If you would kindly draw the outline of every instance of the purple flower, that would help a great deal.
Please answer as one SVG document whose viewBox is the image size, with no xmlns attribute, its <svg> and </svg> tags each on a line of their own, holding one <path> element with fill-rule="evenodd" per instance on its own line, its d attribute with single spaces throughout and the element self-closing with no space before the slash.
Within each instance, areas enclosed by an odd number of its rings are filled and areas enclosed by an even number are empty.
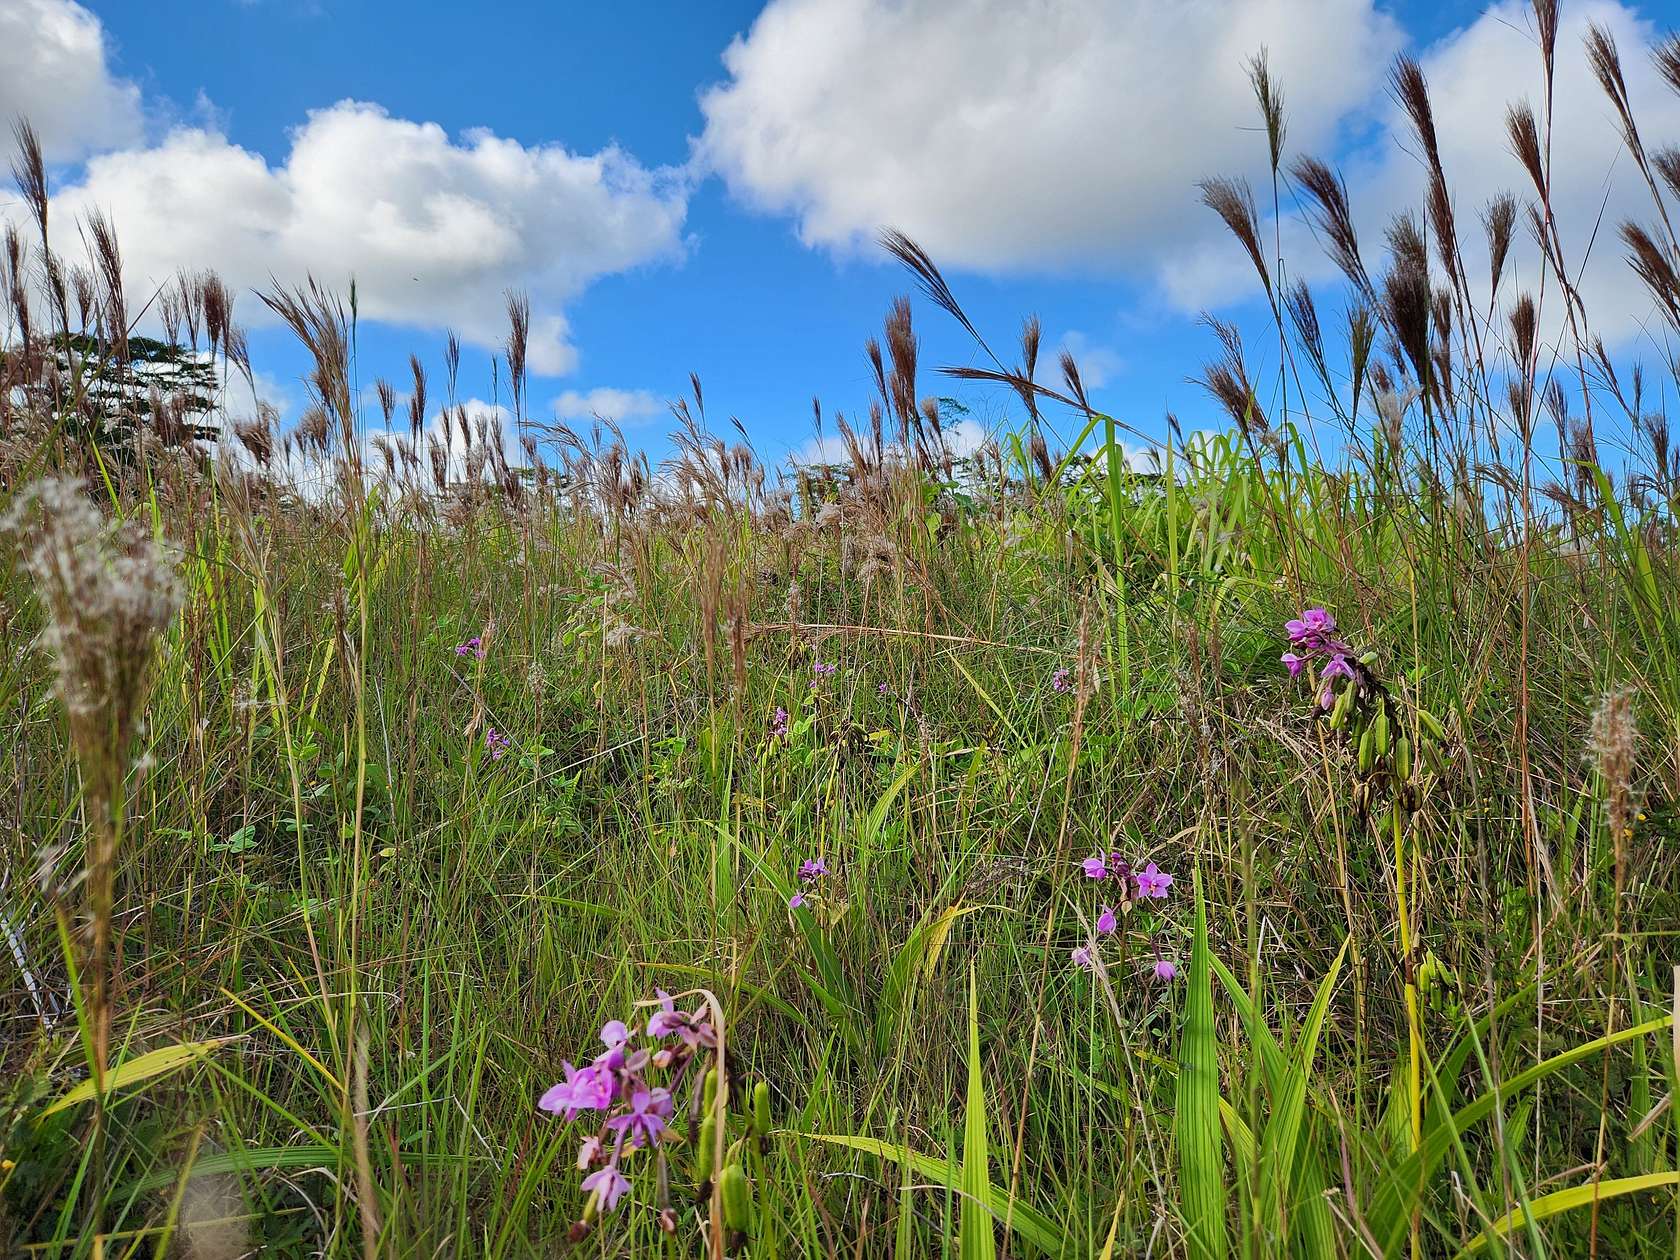
<svg viewBox="0 0 1680 1260">
<path fill-rule="evenodd" d="M 1153 966 L 1152 972 L 1155 979 L 1159 981 L 1170 982 L 1176 979 L 1178 972 L 1176 965 L 1171 960 L 1158 959 Z"/>
<path fill-rule="evenodd" d="M 1095 964 L 1095 957 L 1092 950 L 1087 946 L 1074 947 L 1071 955 L 1072 961 L 1075 965 L 1087 971 L 1094 970 Z"/>
<path fill-rule="evenodd" d="M 691 1050 L 700 1046 L 715 1046 L 715 1034 L 710 1024 L 701 1017 L 704 1006 L 691 1013 L 676 1011 L 674 998 L 663 990 L 657 990 L 662 1006 L 648 1021 L 647 1032 L 650 1037 L 661 1038 L 678 1035 Z"/>
<path fill-rule="evenodd" d="M 1323 608 L 1311 608 L 1302 612 L 1299 617 L 1286 622 L 1285 629 L 1292 643 L 1316 646 L 1336 630 L 1335 618 Z"/>
<path fill-rule="evenodd" d="M 1173 881 L 1173 875 L 1158 871 L 1156 864 L 1152 862 L 1142 871 L 1134 876 L 1140 897 L 1165 898 Z"/>
<path fill-rule="evenodd" d="M 1351 680 L 1356 677 L 1355 671 L 1345 655 L 1337 652 L 1325 666 L 1321 676 L 1323 681 L 1328 682 L 1339 677 L 1346 678 Z"/>
<path fill-rule="evenodd" d="M 474 636 L 455 647 L 455 654 L 459 657 L 473 656 L 480 660 L 485 658 L 486 653 L 481 636 Z"/>
<path fill-rule="evenodd" d="M 1051 678 L 1051 688 L 1058 693 L 1066 693 L 1070 688 L 1070 672 L 1066 667 L 1055 669 Z"/>
<path fill-rule="evenodd" d="M 487 728 L 485 735 L 485 748 L 492 760 L 499 760 L 511 745 L 510 740 L 503 734 L 493 728 Z"/>
<path fill-rule="evenodd" d="M 801 880 L 808 883 L 816 881 L 817 879 L 830 873 L 823 859 L 819 857 L 805 860 L 800 867 L 799 876 Z"/>
<path fill-rule="evenodd" d="M 630 1032 L 626 1024 L 620 1020 L 614 1019 L 606 1022 L 601 1028 L 599 1036 L 604 1045 L 610 1050 L 619 1049 L 629 1038 Z"/>
<path fill-rule="evenodd" d="M 598 1063 L 577 1070 L 568 1062 L 562 1064 L 567 1078 L 547 1090 L 539 1100 L 538 1107 L 553 1114 L 562 1114 L 567 1121 L 571 1121 L 579 1110 L 602 1110 L 610 1105 L 615 1089 L 615 1082 L 611 1070 Z"/>
<path fill-rule="evenodd" d="M 798 909 L 806 905 L 807 901 L 805 894 L 801 891 L 796 893 L 788 899 L 788 905 L 790 909 Z"/>
<path fill-rule="evenodd" d="M 834 675 L 837 669 L 837 664 L 818 661 L 813 664 L 813 673 L 816 680 Z"/>
<path fill-rule="evenodd" d="M 602 1144 L 598 1135 L 590 1135 L 584 1139 L 580 1146 L 577 1158 L 576 1166 L 579 1171 L 587 1170 L 599 1157 L 602 1149 Z"/>
<path fill-rule="evenodd" d="M 778 706 L 774 711 L 770 727 L 770 734 L 772 738 L 785 737 L 788 733 L 788 724 L 789 716 L 785 708 Z"/>
<path fill-rule="evenodd" d="M 665 1119 L 674 1110 L 671 1096 L 667 1088 L 637 1089 L 631 1098 L 629 1110 L 608 1120 L 608 1129 L 629 1134 L 631 1146 L 640 1148 L 650 1142 L 658 1142 L 666 1130 Z"/>
<path fill-rule="evenodd" d="M 877 693 L 880 698 L 888 698 L 892 693 L 888 683 L 883 682 L 878 685 L 878 689 Z"/>
<path fill-rule="evenodd" d="M 598 1194 L 602 1212 L 609 1213 L 614 1211 L 619 1200 L 630 1188 L 630 1184 L 613 1163 L 609 1164 L 584 1179 L 581 1184 L 584 1191 Z"/>
<path fill-rule="evenodd" d="M 1280 658 L 1292 678 L 1299 676 L 1305 664 L 1305 658 L 1292 652 L 1284 652 Z"/>
<path fill-rule="evenodd" d="M 1106 905 L 1102 909 L 1096 921 L 1096 930 L 1102 934 L 1113 934 L 1117 927 L 1117 920 L 1112 908 Z"/>
<path fill-rule="evenodd" d="M 1083 873 L 1090 879 L 1099 880 L 1104 879 L 1109 873 L 1103 858 L 1099 856 L 1093 856 L 1084 860 L 1082 864 Z"/>
</svg>

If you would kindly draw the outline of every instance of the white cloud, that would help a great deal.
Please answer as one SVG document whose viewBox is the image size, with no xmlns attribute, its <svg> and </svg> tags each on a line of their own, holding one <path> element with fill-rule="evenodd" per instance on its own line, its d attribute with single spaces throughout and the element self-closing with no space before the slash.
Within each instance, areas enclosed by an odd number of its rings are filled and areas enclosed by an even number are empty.
<svg viewBox="0 0 1680 1260">
<path fill-rule="evenodd" d="M 657 395 L 644 389 L 627 390 L 610 387 L 597 387 L 586 391 L 567 390 L 554 400 L 553 411 L 558 419 L 574 421 L 603 417 L 621 425 L 649 419 L 667 413 L 667 403 Z"/>
<path fill-rule="evenodd" d="M 1058 340 L 1058 350 L 1065 350 L 1073 355 L 1080 372 L 1081 381 L 1087 389 L 1099 389 L 1112 382 L 1125 369 L 1125 361 L 1119 353 L 1111 347 L 1094 341 L 1086 334 L 1077 330 L 1069 330 Z"/>
<path fill-rule="evenodd" d="M 944 263 L 991 270 L 1070 266 L 1152 267 L 1163 250 L 1208 235 L 1210 217 L 1195 207 L 1194 182 L 1209 174 L 1253 169 L 1263 150 L 1244 62 L 1268 43 L 1274 72 L 1288 89 L 1293 142 L 1314 148 L 1328 141 L 1346 110 L 1366 99 L 1401 40 L 1397 25 L 1370 0 L 1069 0 L 1051 5 L 992 0 L 772 0 L 746 36 L 733 42 L 723 57 L 730 78 L 701 97 L 707 124 L 698 151 L 740 197 L 759 208 L 796 215 L 802 239 L 813 245 L 852 246 L 887 225 L 904 229 Z"/>
<path fill-rule="evenodd" d="M 498 347 L 506 337 L 505 290 L 528 289 L 533 305 L 528 363 L 537 375 L 569 372 L 577 360 L 563 306 L 597 278 L 680 253 L 688 189 L 674 172 L 646 169 L 616 147 L 585 156 L 556 145 L 527 146 L 479 130 L 453 140 L 441 127 L 392 117 L 376 105 L 346 101 L 315 112 L 295 132 L 285 161 L 274 165 L 209 128 L 177 127 L 155 146 L 114 151 L 91 158 L 81 181 L 55 197 L 54 215 L 65 236 L 61 247 L 74 251 L 74 216 L 98 207 L 111 214 L 117 228 L 131 295 L 142 302 L 179 269 L 212 267 L 237 290 L 298 283 L 309 273 L 343 292 L 354 275 L 361 317 L 430 330 L 451 326 L 479 346 Z M 261 323 L 267 312 L 247 296 L 237 311 L 242 320 Z"/>
<path fill-rule="evenodd" d="M 93 149 L 135 141 L 142 131 L 141 94 L 134 84 L 111 73 L 102 25 L 94 15 L 72 0 L 5 0 L 0 5 L 0 120 L 27 119 L 37 130 L 48 162 L 73 160 Z"/>
<path fill-rule="evenodd" d="M 1680 142 L 1680 99 L 1667 89 L 1652 66 L 1649 50 L 1659 33 L 1655 25 L 1613 0 L 1565 5 L 1557 43 L 1555 120 L 1552 135 L 1553 205 L 1571 268 L 1587 263 L 1580 282 L 1595 332 L 1612 344 L 1623 342 L 1648 322 L 1653 306 L 1626 263 L 1615 229 L 1623 218 L 1650 219 L 1654 213 L 1647 190 L 1621 144 L 1611 105 L 1590 70 L 1582 43 L 1590 20 L 1608 27 L 1617 41 L 1635 116 L 1648 148 Z M 1531 10 L 1525 0 L 1505 0 L 1422 51 L 1420 62 L 1428 79 L 1444 168 L 1455 198 L 1455 216 L 1468 274 L 1485 295 L 1488 260 L 1478 216 L 1491 197 L 1509 190 L 1524 207 L 1535 198 L 1531 180 L 1511 151 L 1504 123 L 1507 105 L 1526 98 L 1540 118 L 1545 84 Z M 1377 136 L 1342 162 L 1367 264 L 1374 270 L 1383 260 L 1383 230 L 1392 213 L 1423 207 L 1427 178 L 1408 124 L 1393 101 L 1386 103 Z M 1258 282 L 1238 243 L 1227 235 L 1184 253 L 1162 269 L 1163 284 L 1170 299 L 1185 310 L 1214 305 L 1258 291 Z M 1332 269 L 1300 217 L 1286 213 L 1283 238 L 1292 273 L 1312 279 L 1331 277 Z M 1520 220 L 1502 293 L 1507 302 L 1520 288 L 1538 292 L 1540 259 Z M 1561 321 L 1561 306 L 1548 283 L 1547 305 Z"/>
</svg>

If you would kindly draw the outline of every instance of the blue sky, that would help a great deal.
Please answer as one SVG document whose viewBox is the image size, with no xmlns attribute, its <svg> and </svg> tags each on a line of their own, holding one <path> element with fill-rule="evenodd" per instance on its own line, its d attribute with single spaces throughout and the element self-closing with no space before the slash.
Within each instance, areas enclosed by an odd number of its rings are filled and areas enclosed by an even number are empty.
<svg viewBox="0 0 1680 1260">
<path fill-rule="evenodd" d="M 533 410 L 615 404 L 633 440 L 660 454 L 666 418 L 656 407 L 700 374 L 714 427 L 735 415 L 772 458 L 807 443 L 812 395 L 850 415 L 866 410 L 872 393 L 862 345 L 910 278 L 868 243 L 876 227 L 898 224 L 924 240 L 993 344 L 1010 346 L 1025 314 L 1042 318 L 1048 362 L 1064 341 L 1082 358 L 1101 406 L 1151 434 L 1170 408 L 1192 429 L 1218 420 L 1192 376 L 1213 348 L 1196 315 L 1204 306 L 1243 324 L 1261 373 L 1269 336 L 1245 256 L 1195 199 L 1198 176 L 1263 172 L 1241 61 L 1263 42 L 1281 71 L 1295 144 L 1338 162 L 1371 216 L 1421 198 L 1422 180 L 1392 130 L 1382 75 L 1396 50 L 1422 56 L 1469 196 L 1522 185 L 1490 104 L 1527 92 L 1538 74 L 1526 6 L 1313 0 L 995 2 L 986 0 L 809 0 L 601 5 L 347 0 L 0 0 L 0 114 L 41 115 L 66 208 L 111 211 L 142 289 L 182 264 L 216 266 L 236 285 L 265 389 L 294 414 L 304 397 L 299 353 L 262 315 L 250 286 L 311 272 L 342 288 L 353 271 L 382 316 L 362 326 L 360 377 L 404 380 L 411 349 L 439 376 L 444 326 L 464 333 L 462 394 L 487 398 L 500 289 L 529 284 L 537 315 L 554 319 Z M 1599 196 L 1628 197 L 1599 95 L 1584 88 L 1560 144 L 1589 155 L 1565 204 L 1587 222 Z M 1635 46 L 1680 17 L 1673 5 L 1601 3 L 1567 6 L 1562 57 L 1580 62 L 1577 27 L 1590 16 L 1613 23 L 1630 64 L 1644 62 Z M 976 351 L 945 316 L 917 301 L 924 365 L 976 362 Z M 1333 311 L 1341 292 L 1286 204 L 1285 250 Z M 1610 333 L 1637 352 L 1645 304 L 1601 249 L 1609 300 L 1640 308 Z M 927 372 L 923 392 L 959 394 L 987 419 L 1007 416 L 1011 400 Z M 1661 123 L 1680 123 L 1671 101 L 1642 73 L 1634 92 Z M 433 163 L 453 164 L 452 199 L 441 212 L 428 200 Z"/>
</svg>

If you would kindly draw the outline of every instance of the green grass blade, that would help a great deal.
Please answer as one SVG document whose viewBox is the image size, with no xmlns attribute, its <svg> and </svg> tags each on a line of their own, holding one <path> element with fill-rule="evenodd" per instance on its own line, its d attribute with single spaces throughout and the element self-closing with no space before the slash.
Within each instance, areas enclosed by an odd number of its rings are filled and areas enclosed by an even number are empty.
<svg viewBox="0 0 1680 1260">
<path fill-rule="evenodd" d="M 1190 1253 L 1199 1260 L 1220 1260 L 1227 1252 L 1226 1213 L 1227 1195 L 1220 1124 L 1218 1047 L 1214 1025 L 1206 909 L 1199 869 L 1195 873 L 1195 928 L 1186 995 L 1186 1017 L 1180 1045 L 1175 1126 L 1179 1149 L 1180 1194 Z"/>
<path fill-rule="evenodd" d="M 971 962 L 969 982 L 968 1047 L 968 1080 L 965 1110 L 962 1180 L 963 1198 L 960 1229 L 960 1253 L 963 1260 L 992 1260 L 996 1253 L 991 1197 L 987 1132 L 987 1108 L 981 1069 L 975 973 Z"/>
</svg>

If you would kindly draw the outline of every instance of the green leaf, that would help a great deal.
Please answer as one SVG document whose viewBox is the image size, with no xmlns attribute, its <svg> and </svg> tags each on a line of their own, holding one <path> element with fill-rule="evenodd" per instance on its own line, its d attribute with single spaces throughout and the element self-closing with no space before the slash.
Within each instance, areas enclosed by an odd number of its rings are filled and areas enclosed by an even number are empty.
<svg viewBox="0 0 1680 1260">
<path fill-rule="evenodd" d="M 1547 1194 L 1531 1201 L 1527 1212 L 1536 1222 L 1591 1203 L 1645 1190 L 1680 1185 L 1680 1171 L 1667 1171 L 1638 1176 L 1598 1181 Z M 1526 1220 L 1524 1211 L 1520 1206 L 1473 1238 L 1458 1254 L 1462 1257 L 1473 1255 L 1486 1246 L 1494 1236 L 1504 1237 L 1512 1228 Z"/>
<path fill-rule="evenodd" d="M 965 1114 L 962 1180 L 964 1197 L 961 1210 L 960 1239 L 962 1260 L 992 1260 L 996 1253 L 990 1198 L 989 1162 L 987 1139 L 987 1109 L 980 1060 L 975 972 L 971 961 L 969 983 L 968 1049 L 968 1082 Z"/>
<path fill-rule="evenodd" d="M 105 1081 L 107 1094 L 175 1072 L 203 1058 L 230 1039 L 216 1039 L 205 1041 L 180 1043 L 144 1053 L 125 1061 L 110 1072 Z M 96 1083 L 91 1078 L 75 1086 L 41 1112 L 44 1118 L 80 1103 L 94 1100 L 97 1094 Z"/>
<path fill-rule="evenodd" d="M 1220 1112 L 1218 1045 L 1214 1026 L 1206 909 L 1199 869 L 1194 872 L 1195 926 L 1186 996 L 1186 1018 L 1180 1044 L 1175 1127 L 1179 1151 L 1180 1195 L 1191 1255 L 1201 1260 L 1222 1260 L 1227 1251 L 1226 1204 Z"/>
<path fill-rule="evenodd" d="M 913 1152 L 906 1147 L 877 1139 L 847 1135 L 813 1133 L 801 1135 L 810 1139 L 844 1147 L 868 1154 L 912 1171 L 919 1177 L 952 1191 L 966 1192 L 961 1171 L 950 1160 Z M 1010 1197 L 1003 1189 L 987 1184 L 984 1200 L 994 1218 L 1007 1216 L 1011 1219 L 1012 1233 L 1046 1254 L 1059 1256 L 1066 1252 L 1067 1241 L 1054 1222 L 1037 1210 Z"/>
</svg>

